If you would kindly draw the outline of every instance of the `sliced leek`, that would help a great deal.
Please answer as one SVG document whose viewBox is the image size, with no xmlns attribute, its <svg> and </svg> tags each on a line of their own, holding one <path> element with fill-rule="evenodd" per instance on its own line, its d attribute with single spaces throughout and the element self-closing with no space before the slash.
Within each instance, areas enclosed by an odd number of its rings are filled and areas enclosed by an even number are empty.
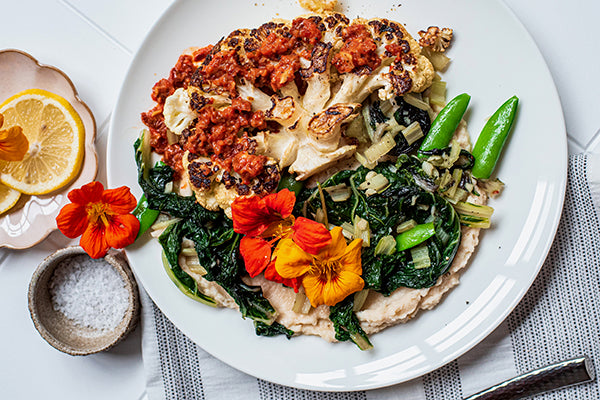
<svg viewBox="0 0 600 400">
<path fill-rule="evenodd" d="M 433 66 L 435 71 L 444 71 L 447 67 L 450 61 L 450 58 L 441 52 L 437 52 L 431 51 L 427 48 L 423 48 L 422 54 L 427 57 Z"/>
<path fill-rule="evenodd" d="M 355 230 L 354 225 L 349 223 L 350 222 L 345 222 L 341 224 L 342 230 L 342 232 L 343 236 L 350 240 L 355 238 Z"/>
<path fill-rule="evenodd" d="M 386 235 L 380 239 L 375 248 L 375 255 L 390 255 L 396 252 L 396 242 L 395 238 L 391 235 Z"/>
<path fill-rule="evenodd" d="M 177 222 L 181 221 L 181 218 L 172 218 L 160 221 L 159 221 L 153 224 L 151 227 L 152 230 L 163 230 L 169 226 Z"/>
<path fill-rule="evenodd" d="M 378 164 L 375 162 L 369 161 L 365 156 L 358 152 L 354 153 L 355 158 L 359 161 L 361 165 L 368 169 L 373 169 Z"/>
<path fill-rule="evenodd" d="M 292 308 L 292 311 L 301 314 L 308 314 L 311 308 L 311 304 L 309 300 L 305 294 L 303 290 L 300 290 L 296 295 Z"/>
<path fill-rule="evenodd" d="M 336 185 L 324 188 L 323 190 L 326 191 L 334 202 L 341 202 L 345 201 L 349 199 L 351 195 L 351 188 L 344 184 Z"/>
<path fill-rule="evenodd" d="M 353 311 L 357 312 L 361 310 L 367 298 L 369 293 L 369 289 L 364 289 L 354 294 L 354 298 Z"/>
<path fill-rule="evenodd" d="M 358 346 L 360 350 L 368 350 L 373 348 L 373 345 L 364 337 L 359 334 L 351 332 L 349 334 L 351 340 Z"/>
<path fill-rule="evenodd" d="M 364 156 L 368 164 L 369 163 L 374 163 L 378 160 L 383 156 L 392 150 L 396 145 L 393 135 L 388 131 L 381 139 L 380 141 L 372 145 L 364 151 Z"/>
<path fill-rule="evenodd" d="M 366 179 L 366 180 L 359 185 L 357 189 L 364 190 L 371 189 L 377 192 L 383 191 L 389 184 L 389 180 L 382 174 L 378 173 L 373 174 L 370 178 L 368 173 Z"/>
<path fill-rule="evenodd" d="M 397 227 L 396 231 L 398 234 L 409 230 L 415 227 L 418 224 L 412 219 L 409 220 L 404 222 Z"/>
<path fill-rule="evenodd" d="M 446 105 L 446 82 L 440 80 L 438 81 L 433 81 L 430 88 L 429 97 L 429 103 L 435 105 L 442 107 Z"/>
<path fill-rule="evenodd" d="M 459 215 L 461 224 L 475 228 L 489 228 L 491 225 L 490 219 L 493 213 L 494 209 L 491 207 L 483 205 L 478 205 L 468 202 L 459 201 L 453 206 Z"/>
<path fill-rule="evenodd" d="M 416 269 L 420 269 L 427 268 L 431 266 L 431 260 L 429 254 L 428 249 L 426 245 L 422 245 L 411 249 L 411 254 L 415 270 Z"/>
<path fill-rule="evenodd" d="M 417 121 L 414 121 L 407 127 L 402 130 L 402 133 L 406 140 L 409 146 L 410 145 L 411 145 L 424 136 L 423 132 L 420 125 Z"/>
<path fill-rule="evenodd" d="M 456 211 L 460 214 L 488 218 L 492 216 L 494 210 L 492 207 L 484 205 L 479 205 L 468 202 L 458 202 L 454 207 Z"/>
<path fill-rule="evenodd" d="M 432 109 L 431 108 L 429 104 L 423 101 L 421 97 L 416 95 L 413 93 L 408 93 L 403 96 L 404 100 L 409 104 L 418 108 L 422 110 L 428 111 Z"/>
<path fill-rule="evenodd" d="M 354 220 L 354 237 L 363 240 L 362 247 L 370 247 L 370 239 L 371 233 L 369 223 L 366 219 L 361 218 L 360 216 L 356 216 Z"/>
</svg>

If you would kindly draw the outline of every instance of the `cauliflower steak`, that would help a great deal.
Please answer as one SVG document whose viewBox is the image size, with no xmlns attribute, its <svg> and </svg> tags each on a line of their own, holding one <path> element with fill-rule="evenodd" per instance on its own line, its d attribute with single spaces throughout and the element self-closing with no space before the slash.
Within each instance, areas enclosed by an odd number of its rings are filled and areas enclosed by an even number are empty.
<svg viewBox="0 0 600 400">
<path fill-rule="evenodd" d="M 341 13 L 325 12 L 302 16 L 292 20 L 276 19 L 257 28 L 236 30 L 212 46 L 191 49 L 181 56 L 178 65 L 186 67 L 172 71 L 170 78 L 183 80 L 178 87 L 158 82 L 153 91 L 153 99 L 158 102 L 154 109 L 142 115 L 144 122 L 153 130 L 160 133 L 158 152 L 168 164 L 173 166 L 180 179 L 188 180 L 199 202 L 210 210 L 218 206 L 226 210 L 236 196 L 267 193 L 275 189 L 282 170 L 286 168 L 300 180 L 304 180 L 353 155 L 359 147 L 356 138 L 345 136 L 346 127 L 361 113 L 362 102 L 374 93 L 381 101 L 412 92 L 421 92 L 431 85 L 434 74 L 433 66 L 421 52 L 420 44 L 411 37 L 401 24 L 385 19 L 356 19 L 351 21 Z"/>
</svg>

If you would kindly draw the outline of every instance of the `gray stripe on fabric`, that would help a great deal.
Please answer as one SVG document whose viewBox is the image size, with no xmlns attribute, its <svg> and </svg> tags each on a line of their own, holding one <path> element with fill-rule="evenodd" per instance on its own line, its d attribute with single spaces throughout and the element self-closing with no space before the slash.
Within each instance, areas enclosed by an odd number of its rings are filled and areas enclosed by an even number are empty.
<svg viewBox="0 0 600 400">
<path fill-rule="evenodd" d="M 426 400 L 456 400 L 462 398 L 462 393 L 461 380 L 459 371 L 458 362 L 455 360 L 448 364 L 424 376 L 423 379 L 424 389 Z"/>
<path fill-rule="evenodd" d="M 156 331 L 160 361 L 161 370 L 164 381 L 165 395 L 165 399 L 171 400 L 205 400 L 198 359 L 197 347 L 185 336 L 178 332 L 174 325 L 162 314 L 156 305 L 153 305 L 153 312 L 157 327 Z M 180 377 L 180 380 L 173 379 L 173 377 Z"/>
<path fill-rule="evenodd" d="M 302 390 L 275 384 L 259 379 L 258 380 L 259 392 L 261 400 L 368 400 L 364 391 L 350 392 L 323 392 L 306 390 Z"/>
<path fill-rule="evenodd" d="M 591 357 L 597 363 L 600 358 L 600 349 L 598 345 L 600 338 L 600 282 L 600 222 L 592 200 L 587 178 L 587 159 L 583 154 L 569 157 L 569 183 L 567 187 L 563 213 L 557 234 L 562 240 L 555 240 L 539 275 L 531 288 L 508 320 L 518 373 L 523 373 L 545 365 L 585 354 Z M 534 397 L 543 400 L 600 399 L 600 381 L 593 382 Z"/>
</svg>

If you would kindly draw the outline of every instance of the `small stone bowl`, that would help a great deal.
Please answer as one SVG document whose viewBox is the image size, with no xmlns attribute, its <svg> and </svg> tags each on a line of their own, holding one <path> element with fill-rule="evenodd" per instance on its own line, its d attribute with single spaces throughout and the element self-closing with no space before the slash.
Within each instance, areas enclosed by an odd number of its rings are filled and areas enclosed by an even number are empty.
<svg viewBox="0 0 600 400">
<path fill-rule="evenodd" d="M 139 318 L 140 307 L 138 287 L 124 255 L 115 251 L 111 251 L 103 258 L 107 263 L 114 267 L 124 281 L 128 295 L 128 307 L 121 322 L 112 330 L 103 330 L 86 327 L 77 324 L 62 313 L 53 308 L 49 287 L 49 283 L 55 270 L 63 260 L 80 255 L 87 255 L 79 245 L 58 250 L 46 258 L 38 267 L 34 273 L 29 286 L 28 297 L 28 304 L 31 317 L 36 328 L 44 339 L 51 345 L 62 352 L 72 355 L 88 355 L 109 349 L 125 338 L 137 325 Z"/>
</svg>

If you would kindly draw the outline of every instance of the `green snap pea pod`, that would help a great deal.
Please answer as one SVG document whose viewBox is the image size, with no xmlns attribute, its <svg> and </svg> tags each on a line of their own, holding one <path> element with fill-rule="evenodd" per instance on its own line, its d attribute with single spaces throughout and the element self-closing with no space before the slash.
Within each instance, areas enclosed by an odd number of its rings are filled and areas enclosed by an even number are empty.
<svg viewBox="0 0 600 400">
<path fill-rule="evenodd" d="M 278 186 L 277 191 L 279 191 L 286 188 L 293 192 L 298 196 L 304 185 L 304 183 L 295 179 L 294 175 L 286 172 L 281 178 Z"/>
<path fill-rule="evenodd" d="M 432 123 L 428 134 L 424 139 L 419 150 L 419 158 L 425 158 L 428 156 L 421 153 L 427 151 L 434 149 L 442 149 L 448 146 L 456 129 L 468 106 L 470 99 L 470 95 L 463 93 L 452 99 L 439 113 Z"/>
<path fill-rule="evenodd" d="M 509 134 L 516 115 L 518 104 L 518 98 L 514 95 L 504 103 L 489 119 L 483 128 L 477 140 L 472 153 L 475 159 L 474 165 L 472 169 L 472 174 L 475 178 L 484 179 L 488 179 L 493 171 Z"/>
<path fill-rule="evenodd" d="M 148 208 L 148 202 L 145 195 L 142 195 L 136 207 L 133 212 L 133 215 L 139 220 L 140 224 L 140 228 L 138 232 L 137 238 L 139 238 L 155 221 L 160 213 L 160 211 Z"/>
<path fill-rule="evenodd" d="M 409 249 L 418 245 L 431 237 L 435 235 L 435 231 L 434 222 L 429 222 L 431 223 L 420 224 L 407 231 L 400 233 L 396 238 L 396 251 L 403 251 Z"/>
</svg>

